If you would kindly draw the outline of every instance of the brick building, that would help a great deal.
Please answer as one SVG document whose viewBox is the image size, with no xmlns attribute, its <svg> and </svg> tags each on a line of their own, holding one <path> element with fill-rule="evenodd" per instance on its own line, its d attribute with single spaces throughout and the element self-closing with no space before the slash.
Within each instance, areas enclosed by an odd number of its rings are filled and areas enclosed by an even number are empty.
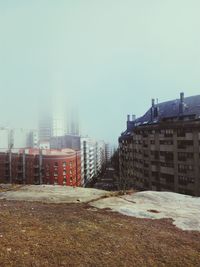
<svg viewBox="0 0 200 267">
<path fill-rule="evenodd" d="M 120 172 L 121 183 L 128 187 L 133 187 L 140 190 L 147 190 L 170 191 L 197 196 L 200 196 L 200 95 L 185 98 L 182 92 L 179 99 L 157 104 L 152 99 L 152 107 L 141 117 L 137 119 L 133 116 L 131 121 L 129 115 L 127 121 L 127 127 L 126 131 L 122 133 L 119 139 L 119 150 Z"/>
<path fill-rule="evenodd" d="M 70 149 L 56 150 L 50 150 L 28 149 L 23 149 L 16 153 L 0 153 L 0 182 L 7 182 L 23 184 L 53 184 L 75 186 L 81 186 L 81 156 L 80 151 L 75 151 Z"/>
</svg>

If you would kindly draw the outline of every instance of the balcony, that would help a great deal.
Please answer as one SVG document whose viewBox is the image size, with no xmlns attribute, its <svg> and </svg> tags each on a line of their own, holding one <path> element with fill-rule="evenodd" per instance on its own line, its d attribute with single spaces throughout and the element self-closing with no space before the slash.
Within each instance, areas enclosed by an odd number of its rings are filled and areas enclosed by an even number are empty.
<svg viewBox="0 0 200 267">
<path fill-rule="evenodd" d="M 167 167 L 161 166 L 160 169 L 161 172 L 164 173 L 165 173 L 173 175 L 174 173 L 174 167 Z"/>
<path fill-rule="evenodd" d="M 160 150 L 163 151 L 167 151 L 172 152 L 174 149 L 174 145 L 165 145 L 161 144 L 160 146 Z"/>
</svg>

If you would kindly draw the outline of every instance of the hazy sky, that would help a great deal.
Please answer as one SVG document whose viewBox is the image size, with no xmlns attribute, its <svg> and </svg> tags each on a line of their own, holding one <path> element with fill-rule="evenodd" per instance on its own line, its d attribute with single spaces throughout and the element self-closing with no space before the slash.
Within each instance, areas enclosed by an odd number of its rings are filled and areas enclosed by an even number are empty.
<svg viewBox="0 0 200 267">
<path fill-rule="evenodd" d="M 0 0 L 0 88 L 1 92 L 0 115 L 0 125 L 6 125 L 24 127 L 37 127 L 37 111 L 39 101 L 47 106 L 52 89 L 64 90 L 64 101 L 67 107 L 71 103 L 78 107 L 82 124 L 83 132 L 95 137 L 104 139 L 111 142 L 116 142 L 119 135 L 125 128 L 126 114 L 133 113 L 140 117 L 149 107 L 153 96 L 161 101 L 179 97 L 179 91 L 184 91 L 186 96 L 200 94 L 200 0 L 49 0 Z"/>
</svg>

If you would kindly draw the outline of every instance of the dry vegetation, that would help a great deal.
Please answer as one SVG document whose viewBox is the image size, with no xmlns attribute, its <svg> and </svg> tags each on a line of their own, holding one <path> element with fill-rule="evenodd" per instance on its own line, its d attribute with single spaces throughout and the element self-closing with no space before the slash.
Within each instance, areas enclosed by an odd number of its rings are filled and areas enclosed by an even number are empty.
<svg viewBox="0 0 200 267">
<path fill-rule="evenodd" d="M 200 233 L 196 232 L 185 232 L 178 229 L 171 224 L 170 220 L 151 220 L 139 219 L 125 216 L 105 210 L 97 210 L 85 204 L 49 204 L 22 202 L 15 202 L 2 200 L 0 203 L 0 266 L 39 266 L 137 266 L 200 266 Z"/>
</svg>

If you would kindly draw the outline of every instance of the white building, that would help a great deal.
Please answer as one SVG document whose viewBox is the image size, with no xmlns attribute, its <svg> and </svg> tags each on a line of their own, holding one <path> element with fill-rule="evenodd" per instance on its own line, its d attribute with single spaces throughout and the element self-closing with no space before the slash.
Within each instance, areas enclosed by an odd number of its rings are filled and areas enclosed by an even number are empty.
<svg viewBox="0 0 200 267">
<path fill-rule="evenodd" d="M 105 151 L 106 163 L 109 163 L 111 159 L 113 153 L 112 148 L 109 143 L 106 143 L 105 146 Z"/>
<path fill-rule="evenodd" d="M 11 143 L 11 130 L 7 128 L 1 127 L 0 130 L 0 151 L 3 152 L 7 151 L 10 147 Z"/>
<path fill-rule="evenodd" d="M 94 144 L 94 162 L 95 172 L 95 176 L 98 176 L 101 172 L 104 166 L 105 162 L 105 145 L 104 141 L 95 141 Z"/>
<path fill-rule="evenodd" d="M 17 128 L 13 129 L 12 137 L 13 141 L 13 148 L 15 149 L 26 148 L 27 146 L 28 135 L 30 131 L 30 130 L 22 128 Z"/>
<path fill-rule="evenodd" d="M 94 161 L 94 148 L 93 143 L 91 138 L 87 137 L 81 137 L 81 170 L 82 184 L 84 185 L 93 178 L 95 174 Z"/>
<path fill-rule="evenodd" d="M 81 162 L 82 178 L 82 182 L 84 185 L 92 179 L 100 174 L 105 163 L 105 143 L 102 141 L 98 141 L 89 137 L 81 137 Z"/>
</svg>

